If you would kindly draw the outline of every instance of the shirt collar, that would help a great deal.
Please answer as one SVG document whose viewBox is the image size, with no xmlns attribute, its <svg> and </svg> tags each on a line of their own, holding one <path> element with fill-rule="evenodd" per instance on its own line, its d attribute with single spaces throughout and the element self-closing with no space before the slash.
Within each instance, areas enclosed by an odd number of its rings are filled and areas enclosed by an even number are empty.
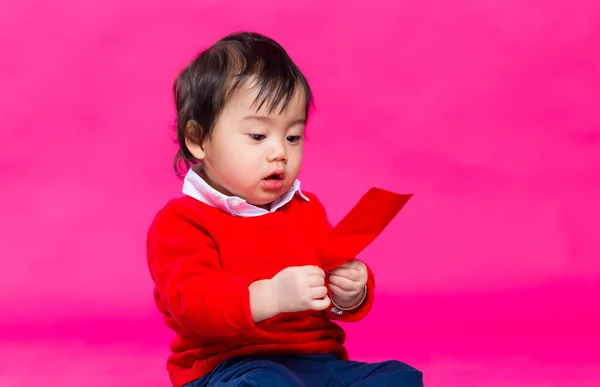
<svg viewBox="0 0 600 387">
<path fill-rule="evenodd" d="M 290 189 L 274 201 L 269 211 L 246 202 L 244 199 L 234 196 L 228 196 L 221 193 L 208 184 L 196 171 L 194 166 L 188 170 L 184 180 L 182 191 L 185 195 L 189 196 L 209 205 L 220 209 L 228 213 L 233 216 L 248 217 L 264 215 L 275 211 L 291 201 L 296 193 L 305 200 L 310 201 L 308 197 L 301 192 L 300 185 L 300 181 L 296 179 Z"/>
</svg>

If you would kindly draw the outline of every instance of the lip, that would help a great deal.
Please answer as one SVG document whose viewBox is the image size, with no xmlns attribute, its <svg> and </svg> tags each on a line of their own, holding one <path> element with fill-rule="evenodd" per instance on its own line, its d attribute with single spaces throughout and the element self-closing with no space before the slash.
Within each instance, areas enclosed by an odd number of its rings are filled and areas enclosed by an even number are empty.
<svg viewBox="0 0 600 387">
<path fill-rule="evenodd" d="M 266 176 L 261 182 L 263 189 L 274 192 L 278 191 L 282 188 L 284 184 L 285 174 L 283 170 L 275 170 Z M 268 177 L 276 175 L 278 177 L 275 179 L 268 179 Z"/>
<path fill-rule="evenodd" d="M 267 175 L 264 179 L 265 180 L 269 177 L 274 175 L 278 175 L 278 179 L 273 179 L 276 180 L 284 180 L 285 178 L 285 174 L 283 170 L 276 170 Z"/>
<path fill-rule="evenodd" d="M 267 180 L 266 179 L 261 182 L 261 186 L 267 191 L 273 191 L 275 192 L 281 190 L 284 184 L 284 181 L 279 179 Z"/>
</svg>

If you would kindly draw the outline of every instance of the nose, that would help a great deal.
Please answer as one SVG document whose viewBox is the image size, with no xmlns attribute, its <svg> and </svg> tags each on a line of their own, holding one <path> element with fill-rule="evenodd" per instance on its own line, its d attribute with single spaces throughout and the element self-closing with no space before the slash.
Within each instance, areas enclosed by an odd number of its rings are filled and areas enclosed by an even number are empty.
<svg viewBox="0 0 600 387">
<path fill-rule="evenodd" d="M 268 156 L 268 161 L 271 162 L 275 162 L 277 161 L 286 163 L 288 161 L 288 157 L 286 148 L 285 144 L 281 143 L 282 142 L 277 142 L 270 150 Z"/>
</svg>

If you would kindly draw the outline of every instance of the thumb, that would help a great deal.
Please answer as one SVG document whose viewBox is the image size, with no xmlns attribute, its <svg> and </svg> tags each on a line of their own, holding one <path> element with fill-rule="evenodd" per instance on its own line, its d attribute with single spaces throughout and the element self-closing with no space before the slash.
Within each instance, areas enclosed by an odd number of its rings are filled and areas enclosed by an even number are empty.
<svg viewBox="0 0 600 387">
<path fill-rule="evenodd" d="M 316 310 L 323 310 L 327 309 L 330 305 L 331 303 L 330 299 L 327 295 L 322 299 L 320 299 L 312 300 L 310 305 L 311 309 Z"/>
</svg>

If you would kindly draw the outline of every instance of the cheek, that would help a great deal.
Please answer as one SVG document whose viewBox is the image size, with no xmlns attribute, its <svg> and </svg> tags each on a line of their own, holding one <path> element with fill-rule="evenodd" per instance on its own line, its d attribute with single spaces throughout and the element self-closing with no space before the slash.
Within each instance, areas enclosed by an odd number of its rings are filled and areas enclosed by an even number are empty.
<svg viewBox="0 0 600 387">
<path fill-rule="evenodd" d="M 244 152 L 236 142 L 224 136 L 219 136 L 214 139 L 213 145 L 210 149 L 210 154 L 206 153 L 210 159 L 212 164 L 220 169 L 230 169 L 240 165 L 248 158 L 246 152 Z"/>
<path fill-rule="evenodd" d="M 214 148 L 211 153 L 207 155 L 206 161 L 211 173 L 215 179 L 219 180 L 221 184 L 228 186 L 234 181 L 239 178 L 239 174 L 244 172 L 239 170 L 243 167 L 243 163 L 240 163 L 240 159 L 235 157 L 234 154 L 225 148 Z"/>
<path fill-rule="evenodd" d="M 291 155 L 290 160 L 299 165 L 302 161 L 303 155 L 303 148 L 302 146 L 299 146 L 292 148 L 289 154 Z"/>
<path fill-rule="evenodd" d="M 228 152 L 227 156 L 226 167 L 230 176 L 236 180 L 243 181 L 254 177 L 257 173 L 257 171 L 261 171 L 264 167 L 260 163 L 260 158 L 254 153 L 247 150 L 245 151 L 236 151 Z"/>
</svg>

